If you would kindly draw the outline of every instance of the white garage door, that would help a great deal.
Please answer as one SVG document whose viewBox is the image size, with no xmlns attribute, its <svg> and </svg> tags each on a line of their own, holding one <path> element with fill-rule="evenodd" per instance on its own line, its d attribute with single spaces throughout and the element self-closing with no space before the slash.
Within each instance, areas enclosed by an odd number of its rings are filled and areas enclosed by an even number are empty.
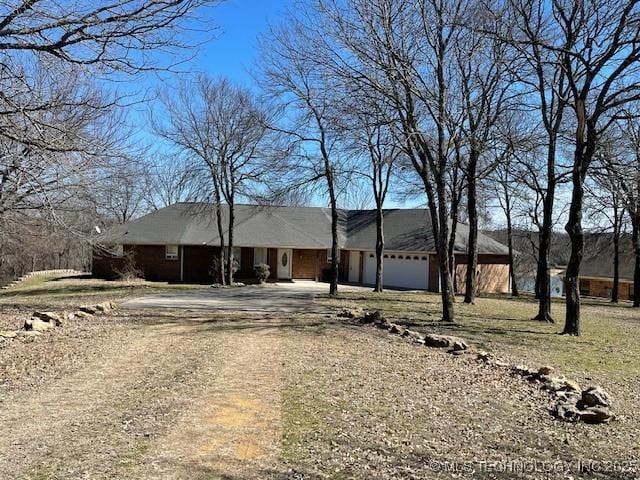
<svg viewBox="0 0 640 480">
<path fill-rule="evenodd" d="M 414 255 L 398 253 L 386 253 L 383 262 L 383 283 L 385 287 L 395 287 L 415 289 L 428 289 L 428 266 L 427 255 Z M 372 285 L 375 284 L 376 261 L 374 252 L 365 252 L 365 262 L 363 272 L 363 283 Z"/>
</svg>

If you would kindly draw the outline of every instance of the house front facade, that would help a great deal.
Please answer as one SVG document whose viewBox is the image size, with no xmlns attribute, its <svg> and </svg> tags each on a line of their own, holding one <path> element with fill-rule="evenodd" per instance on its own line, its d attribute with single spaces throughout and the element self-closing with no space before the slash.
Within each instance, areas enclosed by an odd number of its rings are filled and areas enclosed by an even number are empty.
<svg viewBox="0 0 640 480">
<path fill-rule="evenodd" d="M 115 278 L 131 264 L 146 280 L 191 283 L 213 283 L 220 246 L 215 211 L 211 205 L 198 203 L 179 203 L 108 230 L 99 241 L 108 248 L 95 249 L 93 263 L 93 275 L 102 278 Z M 331 213 L 329 209 L 310 207 L 285 207 L 238 205 L 235 210 L 234 247 L 235 279 L 254 279 L 256 265 L 269 264 L 270 278 L 283 280 L 302 279 L 325 281 L 329 279 L 331 259 Z M 426 290 L 436 292 L 440 290 L 438 263 L 428 212 L 421 209 L 389 209 L 384 211 L 385 234 L 384 287 Z M 374 285 L 376 268 L 375 253 L 376 231 L 375 210 L 340 210 L 339 215 L 339 281 L 365 285 Z M 481 233 L 479 240 L 478 284 L 480 292 L 503 293 L 510 289 L 507 247 Z M 456 285 L 464 289 L 468 230 L 465 224 L 458 224 L 455 244 L 456 272 Z M 227 210 L 223 209 L 223 221 L 226 226 Z"/>
</svg>

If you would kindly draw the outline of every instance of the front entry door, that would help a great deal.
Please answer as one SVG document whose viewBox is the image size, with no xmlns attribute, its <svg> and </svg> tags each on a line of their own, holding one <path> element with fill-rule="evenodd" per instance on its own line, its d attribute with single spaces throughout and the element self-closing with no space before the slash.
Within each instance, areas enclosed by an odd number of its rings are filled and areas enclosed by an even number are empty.
<svg viewBox="0 0 640 480">
<path fill-rule="evenodd" d="M 278 249 L 277 278 L 282 279 L 292 279 L 292 249 Z"/>
</svg>

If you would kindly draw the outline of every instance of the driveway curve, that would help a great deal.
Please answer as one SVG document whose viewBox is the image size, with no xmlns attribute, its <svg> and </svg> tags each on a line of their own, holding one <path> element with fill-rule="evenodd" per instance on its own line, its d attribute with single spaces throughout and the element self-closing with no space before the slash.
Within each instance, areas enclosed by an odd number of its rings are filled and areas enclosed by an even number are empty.
<svg viewBox="0 0 640 480">
<path fill-rule="evenodd" d="M 171 309 L 232 311 L 241 312 L 308 312 L 320 307 L 313 305 L 313 299 L 316 295 L 328 293 L 328 284 L 310 281 L 298 281 L 294 282 L 266 284 L 262 285 L 250 285 L 242 287 L 201 289 L 149 295 L 130 299 L 121 304 L 121 308 L 130 309 Z M 340 291 L 370 291 L 367 287 L 340 285 Z"/>
</svg>

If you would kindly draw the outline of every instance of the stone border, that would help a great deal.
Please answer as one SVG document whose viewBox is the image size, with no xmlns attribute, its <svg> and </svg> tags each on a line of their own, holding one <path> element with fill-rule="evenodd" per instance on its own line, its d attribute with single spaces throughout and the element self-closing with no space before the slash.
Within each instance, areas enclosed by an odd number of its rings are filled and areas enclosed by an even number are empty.
<svg viewBox="0 0 640 480">
<path fill-rule="evenodd" d="M 491 353 L 483 352 L 475 352 L 463 338 L 447 335 L 428 334 L 424 335 L 394 323 L 389 322 L 379 311 L 370 311 L 345 309 L 338 313 L 338 317 L 348 319 L 359 325 L 368 325 L 402 337 L 415 344 L 435 348 L 447 349 L 447 352 L 456 355 L 475 353 L 476 360 L 490 367 L 503 369 L 528 381 L 539 384 L 541 388 L 550 394 L 555 401 L 554 407 L 549 411 L 558 419 L 570 422 L 582 421 L 586 423 L 595 424 L 607 423 L 615 418 L 610 410 L 611 404 L 611 399 L 608 393 L 600 386 L 588 386 L 583 389 L 576 381 L 561 377 L 552 376 L 553 368 L 548 366 L 532 369 L 523 365 L 512 365 L 499 359 Z"/>
<path fill-rule="evenodd" d="M 78 270 L 70 269 L 56 269 L 52 270 L 46 270 L 36 271 L 30 272 L 22 276 L 6 285 L 0 287 L 0 290 L 6 290 L 14 287 L 18 285 L 24 281 L 34 277 L 42 276 L 59 275 L 75 275 L 73 276 L 87 275 L 89 272 L 83 272 Z"/>
<path fill-rule="evenodd" d="M 106 313 L 115 309 L 116 305 L 112 302 L 103 302 L 103 303 L 87 306 L 80 306 L 76 311 L 64 314 L 48 311 L 34 311 L 30 319 L 25 321 L 22 329 L 16 330 L 0 331 L 0 338 L 9 339 L 13 339 L 19 336 L 39 336 L 52 329 L 63 326 L 63 320 L 70 320 L 74 318 L 90 318 L 96 315 Z"/>
</svg>

